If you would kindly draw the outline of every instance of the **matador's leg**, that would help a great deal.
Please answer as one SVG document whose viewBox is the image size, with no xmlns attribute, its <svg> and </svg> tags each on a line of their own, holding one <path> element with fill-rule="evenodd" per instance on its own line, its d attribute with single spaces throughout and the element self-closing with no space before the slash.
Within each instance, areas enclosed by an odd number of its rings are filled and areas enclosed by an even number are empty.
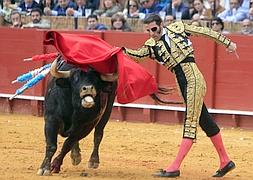
<svg viewBox="0 0 253 180">
<path fill-rule="evenodd" d="M 185 115 L 184 130 L 183 137 L 185 138 L 196 139 L 197 131 L 197 127 L 202 109 L 203 101 L 203 99 L 205 95 L 206 90 L 206 86 L 205 81 L 201 73 L 197 67 L 195 63 L 184 63 L 180 64 L 180 65 L 182 72 L 183 70 L 182 76 L 178 81 L 179 86 L 186 105 L 186 111 Z"/>
<path fill-rule="evenodd" d="M 180 174 L 179 168 L 184 158 L 192 147 L 193 142 L 196 138 L 197 130 L 197 126 L 202 107 L 203 102 L 203 98 L 205 94 L 206 89 L 205 82 L 202 75 L 198 69 L 195 63 L 183 63 L 176 66 L 175 72 L 178 84 L 186 105 L 186 113 L 185 118 L 183 138 L 177 155 L 175 160 L 166 168 L 166 173 L 167 177 L 175 176 Z"/>
</svg>

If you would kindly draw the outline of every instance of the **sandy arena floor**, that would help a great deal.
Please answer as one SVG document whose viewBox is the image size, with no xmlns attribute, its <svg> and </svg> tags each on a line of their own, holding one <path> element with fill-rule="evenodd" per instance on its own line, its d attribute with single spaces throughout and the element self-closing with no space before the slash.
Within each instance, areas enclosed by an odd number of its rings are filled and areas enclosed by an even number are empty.
<svg viewBox="0 0 253 180">
<path fill-rule="evenodd" d="M 92 149 L 93 132 L 85 139 L 81 141 L 82 155 L 83 161 L 77 166 L 72 166 L 69 155 L 67 155 L 62 166 L 62 171 L 58 174 L 54 174 L 48 177 L 41 177 L 36 175 L 37 170 L 41 163 L 44 156 L 44 151 L 45 147 L 43 130 L 44 122 L 42 118 L 32 116 L 0 114 L 0 179 L 5 180 L 15 179 L 16 180 L 27 180 L 48 179 L 52 180 L 67 179 L 109 180 L 113 179 L 134 180 L 143 180 L 160 179 L 151 177 L 157 169 L 163 168 L 175 158 L 181 138 L 182 127 L 178 125 L 173 126 L 169 125 L 118 122 L 114 121 L 109 122 L 106 128 L 100 151 L 100 167 L 96 170 L 88 169 L 86 165 Z M 221 179 L 231 180 L 238 179 L 245 180 L 249 180 L 253 179 L 253 131 L 248 131 L 240 129 L 222 129 L 223 139 L 231 158 L 235 161 L 237 168 Z M 218 158 L 214 148 L 207 137 L 206 138 L 202 131 L 199 131 L 197 143 L 193 147 L 183 163 L 181 169 L 181 175 L 178 179 L 200 180 L 215 179 L 211 177 L 218 167 Z M 58 153 L 64 138 L 59 138 Z M 86 177 L 79 176 L 83 172 L 90 174 Z"/>
</svg>

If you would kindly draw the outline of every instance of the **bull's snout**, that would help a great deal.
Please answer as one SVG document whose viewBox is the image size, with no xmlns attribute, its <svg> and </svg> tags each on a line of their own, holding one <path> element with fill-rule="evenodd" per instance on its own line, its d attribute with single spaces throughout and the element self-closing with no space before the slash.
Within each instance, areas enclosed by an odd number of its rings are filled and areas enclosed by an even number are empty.
<svg viewBox="0 0 253 180">
<path fill-rule="evenodd" d="M 92 108 L 90 107 L 94 106 L 95 102 L 94 103 L 94 98 L 96 95 L 96 90 L 94 86 L 90 85 L 91 86 L 82 86 L 80 91 L 80 95 L 81 99 L 82 99 L 81 104 L 84 108 Z"/>
<path fill-rule="evenodd" d="M 96 90 L 94 86 L 92 85 L 88 85 L 90 86 L 82 86 L 80 92 L 80 97 L 83 98 L 85 96 L 89 95 L 93 97 L 97 96 L 96 95 Z"/>
<path fill-rule="evenodd" d="M 93 91 L 91 90 L 95 87 L 93 86 L 83 86 L 82 89 L 84 91 Z"/>
</svg>

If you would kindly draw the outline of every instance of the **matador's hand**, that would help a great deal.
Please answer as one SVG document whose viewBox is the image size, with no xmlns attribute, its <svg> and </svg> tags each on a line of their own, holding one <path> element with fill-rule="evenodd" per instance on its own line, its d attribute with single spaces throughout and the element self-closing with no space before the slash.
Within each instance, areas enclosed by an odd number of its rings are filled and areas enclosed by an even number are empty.
<svg viewBox="0 0 253 180">
<path fill-rule="evenodd" d="M 237 48 L 237 45 L 233 42 L 231 42 L 229 46 L 227 48 L 229 52 L 235 52 Z"/>
<path fill-rule="evenodd" d="M 231 53 L 234 52 L 237 59 L 239 59 L 239 55 L 237 53 L 236 48 L 237 50 L 237 45 L 233 42 L 232 41 L 228 47 L 227 46 L 227 51 Z"/>
</svg>

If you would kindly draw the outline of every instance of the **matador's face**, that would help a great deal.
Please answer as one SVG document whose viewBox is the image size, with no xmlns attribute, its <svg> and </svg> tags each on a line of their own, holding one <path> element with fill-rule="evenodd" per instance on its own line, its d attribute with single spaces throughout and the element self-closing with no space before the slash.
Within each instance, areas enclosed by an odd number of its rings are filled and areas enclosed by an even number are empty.
<svg viewBox="0 0 253 180">
<path fill-rule="evenodd" d="M 155 40 L 156 41 L 157 41 L 161 38 L 162 34 L 162 30 L 163 26 L 162 22 L 160 26 L 155 23 L 157 22 L 152 22 L 150 23 L 145 25 L 145 31 L 150 34 L 148 35 Z"/>
</svg>

